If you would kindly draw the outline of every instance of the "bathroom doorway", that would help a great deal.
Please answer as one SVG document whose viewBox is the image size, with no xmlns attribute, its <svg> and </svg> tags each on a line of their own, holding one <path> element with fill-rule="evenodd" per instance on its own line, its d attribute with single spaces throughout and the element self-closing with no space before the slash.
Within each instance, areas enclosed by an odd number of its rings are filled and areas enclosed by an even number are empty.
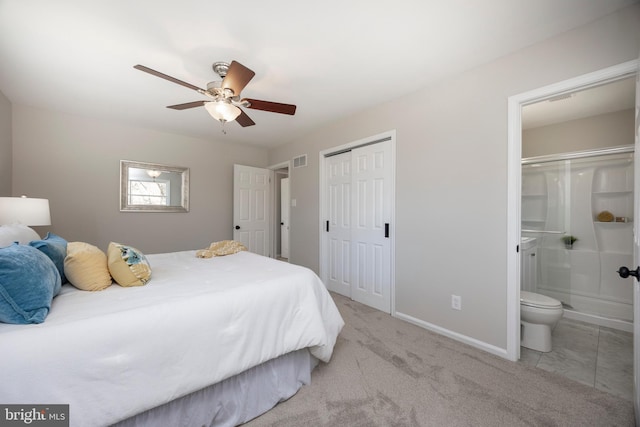
<svg viewBox="0 0 640 427">
<path fill-rule="evenodd" d="M 580 318 L 578 325 L 605 317 L 606 303 L 598 309 L 584 306 L 585 295 L 597 287 L 599 291 L 617 281 L 616 272 L 618 266 L 609 269 L 608 262 L 618 263 L 621 256 L 633 265 L 633 248 L 614 247 L 623 244 L 612 235 L 623 233 L 614 226 L 628 227 L 633 213 L 634 198 L 633 165 L 629 173 L 629 157 L 634 157 L 619 146 L 633 144 L 635 105 L 635 79 L 638 60 L 623 64 L 513 97 L 509 99 L 509 139 L 510 143 L 509 192 L 510 196 L 509 235 L 515 251 L 509 250 L 509 292 L 508 355 L 515 360 L 520 359 L 519 336 L 520 311 L 519 298 L 522 269 L 525 263 L 520 260 L 523 237 L 536 239 L 540 250 L 534 283 L 538 292 L 547 294 L 566 303 L 565 312 L 595 311 L 595 317 Z M 584 115 L 565 118 L 556 117 L 552 122 L 539 122 L 533 127 L 526 108 L 551 107 L 558 108 L 566 101 L 576 101 L 588 94 L 590 90 L 620 84 L 629 77 L 634 104 L 627 111 L 630 140 L 625 142 L 614 141 L 610 133 L 600 136 L 593 130 L 583 131 L 582 138 L 570 138 L 572 131 L 564 122 L 574 124 L 587 120 Z M 613 189 L 614 174 L 625 168 L 626 179 L 631 179 L 631 187 Z M 634 308 L 633 298 L 607 295 L 612 289 L 604 289 L 603 295 L 611 299 L 626 300 L 627 308 Z M 598 214 L 612 210 L 619 211 L 610 221 L 597 221 Z M 594 272 L 585 273 L 597 263 L 588 257 L 596 257 L 600 268 L 598 281 L 592 280 Z M 527 134 L 537 134 L 537 145 L 527 147 Z M 613 286 L 625 286 L 631 289 L 636 285 L 630 281 L 621 281 Z M 592 157 L 605 150 L 614 150 L 602 159 Z M 616 113 L 611 110 L 590 116 Z M 572 294 L 571 283 L 579 286 Z M 549 132 L 555 128 L 562 136 Z M 545 257 L 547 266 L 539 261 Z M 578 308 L 570 307 L 573 301 Z"/>
<path fill-rule="evenodd" d="M 510 97 L 508 101 L 509 116 L 508 125 L 509 156 L 508 171 L 508 239 L 509 245 L 507 253 L 508 287 L 507 358 L 516 361 L 520 358 L 520 281 L 521 265 L 520 258 L 521 234 L 522 156 L 522 111 L 524 107 L 568 95 L 580 91 L 631 77 L 635 78 L 637 72 L 639 61 L 633 60 L 628 62 L 524 93 Z M 541 153 L 529 153 L 529 158 Z M 570 151 L 581 151 L 577 147 Z"/>
<path fill-rule="evenodd" d="M 565 317 L 633 332 L 633 287 L 616 273 L 618 266 L 633 265 L 634 158 L 635 75 L 567 93 L 524 106 L 522 112 L 521 238 L 535 250 L 528 254 L 535 263 L 535 271 L 528 273 L 529 280 L 523 280 L 527 265 L 521 264 L 521 289 L 549 296 L 562 302 L 565 310 Z"/>
</svg>

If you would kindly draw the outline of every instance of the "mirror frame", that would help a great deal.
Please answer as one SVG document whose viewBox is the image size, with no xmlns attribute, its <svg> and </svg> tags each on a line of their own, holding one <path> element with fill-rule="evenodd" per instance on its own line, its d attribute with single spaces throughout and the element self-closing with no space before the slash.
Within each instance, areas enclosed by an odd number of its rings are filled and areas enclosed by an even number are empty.
<svg viewBox="0 0 640 427">
<path fill-rule="evenodd" d="M 120 212 L 178 212 L 182 213 L 189 212 L 189 168 L 153 163 L 123 160 L 120 160 Z M 157 170 L 167 172 L 178 173 L 181 177 L 181 198 L 180 205 L 167 206 L 163 205 L 132 205 L 128 203 L 129 198 L 128 192 L 129 172 L 131 168 Z"/>
</svg>

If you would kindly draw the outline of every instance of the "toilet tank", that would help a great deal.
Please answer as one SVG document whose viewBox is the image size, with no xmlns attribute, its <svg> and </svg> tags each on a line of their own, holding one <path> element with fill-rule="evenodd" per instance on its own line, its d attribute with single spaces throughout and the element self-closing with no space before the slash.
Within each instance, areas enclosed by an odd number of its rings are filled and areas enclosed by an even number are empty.
<svg viewBox="0 0 640 427">
<path fill-rule="evenodd" d="M 522 237 L 521 242 L 521 290 L 532 292 L 536 292 L 537 284 L 537 239 L 530 237 Z"/>
</svg>

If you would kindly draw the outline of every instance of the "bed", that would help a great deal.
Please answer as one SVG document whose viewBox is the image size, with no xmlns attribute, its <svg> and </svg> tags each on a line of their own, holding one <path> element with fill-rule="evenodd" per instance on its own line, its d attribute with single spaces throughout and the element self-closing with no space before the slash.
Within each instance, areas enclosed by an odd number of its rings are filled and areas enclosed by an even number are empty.
<svg viewBox="0 0 640 427">
<path fill-rule="evenodd" d="M 296 392 L 301 385 L 309 382 L 311 370 L 319 362 L 329 362 L 338 335 L 344 323 L 332 299 L 321 281 L 311 270 L 244 251 L 231 255 L 204 259 L 196 257 L 196 250 L 145 256 L 152 269 L 151 279 L 145 286 L 123 287 L 114 284 L 99 292 L 87 292 L 66 284 L 53 300 L 46 320 L 41 324 L 18 325 L 0 323 L 0 404 L 69 404 L 70 426 L 209 425 L 239 425 L 259 415 Z"/>
</svg>

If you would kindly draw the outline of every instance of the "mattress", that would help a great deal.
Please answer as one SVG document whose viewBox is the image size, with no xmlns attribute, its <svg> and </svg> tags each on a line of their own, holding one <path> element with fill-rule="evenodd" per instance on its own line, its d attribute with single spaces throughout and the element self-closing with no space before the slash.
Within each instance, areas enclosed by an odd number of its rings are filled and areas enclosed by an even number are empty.
<svg viewBox="0 0 640 427">
<path fill-rule="evenodd" d="M 279 356 L 304 348 L 321 361 L 329 362 L 338 335 L 344 323 L 326 288 L 311 270 L 247 252 L 207 259 L 197 258 L 194 251 L 147 255 L 152 271 L 152 280 L 145 286 L 125 289 L 115 284 L 101 292 L 80 291 L 67 284 L 53 302 L 51 312 L 44 323 L 36 325 L 16 325 L 0 324 L 0 402 L 7 404 L 69 404 L 71 426 L 109 425 L 209 386 Z"/>
</svg>

